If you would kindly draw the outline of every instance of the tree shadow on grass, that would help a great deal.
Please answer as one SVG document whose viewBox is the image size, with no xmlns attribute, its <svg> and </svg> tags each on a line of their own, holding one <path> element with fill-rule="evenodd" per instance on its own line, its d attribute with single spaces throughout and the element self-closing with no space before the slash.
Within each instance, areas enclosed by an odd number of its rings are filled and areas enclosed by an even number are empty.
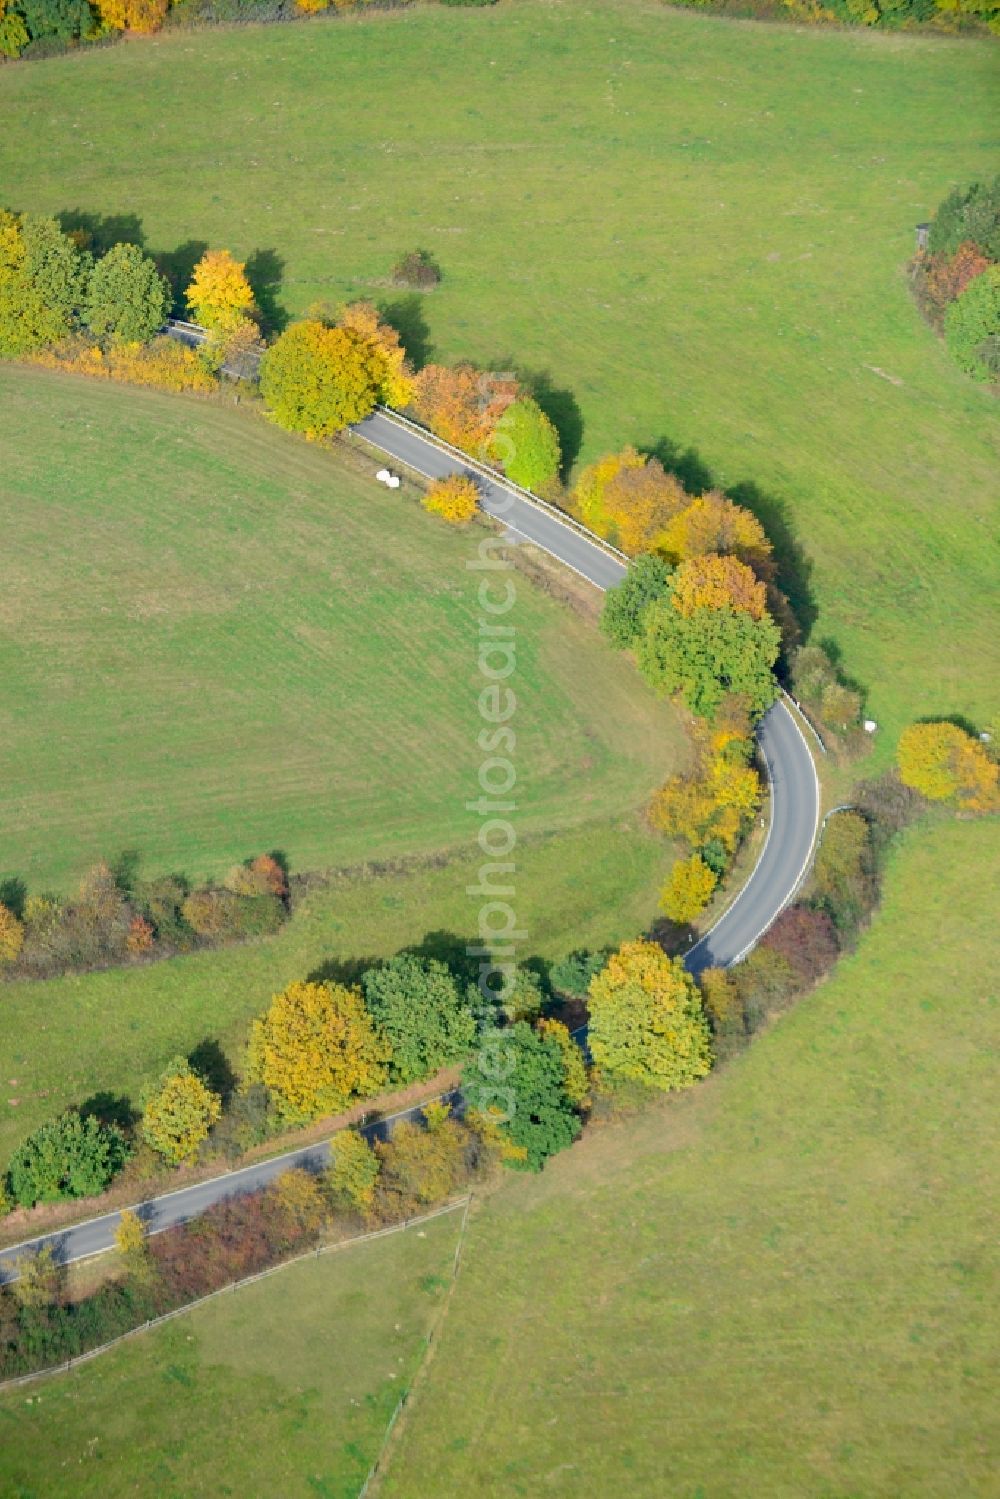
<svg viewBox="0 0 1000 1499">
<path fill-rule="evenodd" d="M 119 242 L 131 243 L 145 250 L 145 234 L 140 217 L 131 213 L 105 215 L 77 208 L 59 211 L 55 216 L 63 232 L 80 239 L 84 247 L 101 256 Z"/>
<path fill-rule="evenodd" d="M 517 371 L 519 380 L 552 423 L 558 433 L 562 455 L 560 467 L 563 477 L 572 469 L 582 446 L 584 426 L 581 410 L 572 392 L 555 384 L 550 372 L 521 369 Z"/>
<path fill-rule="evenodd" d="M 205 1037 L 188 1055 L 187 1060 L 192 1069 L 200 1075 L 211 1089 L 221 1097 L 224 1105 L 228 1103 L 236 1089 L 237 1079 L 228 1058 L 217 1040 Z"/>
<path fill-rule="evenodd" d="M 207 241 L 189 240 L 172 250 L 153 252 L 153 258 L 162 274 L 167 277 L 174 295 L 173 315 L 182 319 L 187 318 L 186 292 L 192 278 L 195 266 L 209 247 Z"/>
<path fill-rule="evenodd" d="M 91 1096 L 79 1105 L 79 1112 L 82 1118 L 94 1117 L 104 1126 L 115 1124 L 127 1133 L 131 1132 L 139 1122 L 140 1114 L 126 1095 L 113 1093 L 109 1090 L 101 1090 Z"/>
<path fill-rule="evenodd" d="M 384 321 L 397 331 L 407 356 L 414 367 L 418 371 L 431 361 L 433 349 L 430 339 L 430 330 L 424 315 L 421 297 L 416 294 L 410 294 L 379 304 L 379 312 Z"/>
<path fill-rule="evenodd" d="M 285 267 L 285 260 L 273 249 L 256 249 L 247 259 L 245 265 L 246 276 L 253 290 L 256 302 L 261 314 L 262 326 L 265 333 L 281 333 L 288 324 L 289 315 L 278 299 Z"/>
</svg>

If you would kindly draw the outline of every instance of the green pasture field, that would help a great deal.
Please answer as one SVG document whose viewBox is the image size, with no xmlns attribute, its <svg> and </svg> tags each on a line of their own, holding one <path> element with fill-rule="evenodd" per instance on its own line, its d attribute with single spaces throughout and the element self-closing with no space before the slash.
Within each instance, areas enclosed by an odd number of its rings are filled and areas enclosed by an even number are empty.
<svg viewBox="0 0 1000 1499">
<path fill-rule="evenodd" d="M 629 1122 L 590 1131 L 538 1179 L 513 1179 L 472 1217 L 460 1280 L 427 1378 L 406 1416 L 384 1499 L 425 1499 L 428 1494 L 599 1496 L 622 1492 L 692 1499 L 943 1496 L 983 1499 L 995 1492 L 995 1237 L 997 934 L 993 891 L 1000 871 L 995 826 L 946 824 L 912 830 L 891 863 L 883 912 L 832 978 L 710 1082 Z"/>
<path fill-rule="evenodd" d="M 993 43 L 741 23 L 671 11 L 648 0 L 508 0 L 487 11 L 416 7 L 390 16 L 159 35 L 102 52 L 3 69 L 4 200 L 16 208 L 65 212 L 187 263 L 207 243 L 249 258 L 266 306 L 294 315 L 316 300 L 368 295 L 391 307 L 418 355 L 471 359 L 546 375 L 571 456 L 579 461 L 627 440 L 657 449 L 696 487 L 715 481 L 748 498 L 777 538 L 788 588 L 815 637 L 832 639 L 882 727 L 881 756 L 912 717 L 959 712 L 980 723 L 995 710 L 996 649 L 986 601 L 997 578 L 988 527 L 995 493 L 994 396 L 963 377 L 918 318 L 903 273 L 915 232 L 951 186 L 991 172 L 997 56 Z M 419 245 L 439 259 L 444 282 L 423 299 L 391 289 L 388 272 L 400 254 Z M 430 809 L 414 801 L 414 837 L 432 837 Z M 215 444 L 200 421 L 185 441 Z M 279 837 L 295 836 L 290 811 Z M 274 752 L 263 722 L 261 753 Z"/>
<path fill-rule="evenodd" d="M 353 1499 L 379 1450 L 391 1412 L 413 1376 L 450 1277 L 461 1221 L 460 1210 L 392 1236 L 294 1265 L 125 1343 L 75 1371 L 0 1394 L 0 1486 L 18 1499 L 155 1494 L 165 1499 L 212 1494 L 281 1494 L 289 1499 Z"/>
<path fill-rule="evenodd" d="M 217 405 L 7 366 L 0 369 L 0 500 L 4 537 L 4 585 L 0 616 L 4 663 L 0 718 L 5 768 L 0 789 L 0 875 L 65 894 L 93 861 L 135 849 L 144 875 L 178 869 L 198 882 L 259 851 L 281 849 L 295 872 L 469 845 L 479 824 L 465 803 L 478 797 L 480 672 L 477 591 L 483 573 L 469 570 L 484 529 L 457 534 L 419 509 L 415 489 L 391 495 L 373 480 L 374 462 L 349 463 L 250 416 Z M 524 578 L 508 621 L 516 631 L 517 827 L 523 835 L 628 811 L 638 806 L 684 753 L 678 719 L 606 645 L 594 627 Z"/>
<path fill-rule="evenodd" d="M 361 968 L 404 947 L 423 945 L 430 954 L 445 956 L 475 940 L 480 900 L 465 891 L 476 884 L 481 857 L 467 854 L 443 865 L 428 864 L 378 875 L 344 877 L 311 891 L 276 937 L 138 966 L 37 981 L 6 982 L 0 989 L 4 1015 L 0 1033 L 0 1168 L 23 1137 L 44 1120 L 105 1090 L 126 1096 L 137 1107 L 142 1087 L 154 1079 L 171 1056 L 189 1053 L 204 1041 L 216 1041 L 239 1073 L 249 1023 L 289 981 L 312 975 L 351 977 Z M 634 817 L 624 816 L 526 840 L 515 849 L 515 910 L 527 933 L 518 957 L 552 960 L 579 946 L 615 944 L 645 929 L 656 914 L 656 892 L 671 861 L 671 845 L 645 832 Z"/>
</svg>

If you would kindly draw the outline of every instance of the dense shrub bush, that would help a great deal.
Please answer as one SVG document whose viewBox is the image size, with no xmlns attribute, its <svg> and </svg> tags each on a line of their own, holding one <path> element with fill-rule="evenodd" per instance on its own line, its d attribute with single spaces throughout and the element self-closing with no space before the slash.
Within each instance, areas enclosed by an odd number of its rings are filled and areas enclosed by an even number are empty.
<svg viewBox="0 0 1000 1499">
<path fill-rule="evenodd" d="M 95 1116 L 82 1117 L 79 1112 L 72 1110 L 36 1129 L 15 1151 L 10 1162 L 8 1175 L 12 1198 L 21 1206 L 32 1207 L 37 1203 L 95 1195 L 103 1190 L 123 1166 L 130 1152 L 123 1132 L 117 1125 L 101 1123 Z"/>
<path fill-rule="evenodd" d="M 1000 175 L 989 183 L 977 182 L 966 188 L 955 188 L 940 205 L 928 230 L 928 249 L 931 255 L 953 256 L 964 242 L 978 247 L 991 261 L 1000 260 Z"/>
<path fill-rule="evenodd" d="M 458 473 L 445 478 L 432 482 L 422 499 L 422 505 L 427 512 L 437 516 L 451 525 L 458 526 L 466 525 L 474 519 L 479 510 L 479 494 L 476 481 Z"/>
<path fill-rule="evenodd" d="M 969 283 L 945 313 L 944 324 L 945 341 L 952 356 L 965 372 L 980 381 L 994 381 L 1000 379 L 1000 265 L 993 265 Z"/>
<path fill-rule="evenodd" d="M 392 279 L 395 285 L 416 289 L 429 289 L 440 283 L 441 273 L 434 259 L 426 251 L 418 250 L 409 252 L 401 258 L 393 268 Z"/>
</svg>

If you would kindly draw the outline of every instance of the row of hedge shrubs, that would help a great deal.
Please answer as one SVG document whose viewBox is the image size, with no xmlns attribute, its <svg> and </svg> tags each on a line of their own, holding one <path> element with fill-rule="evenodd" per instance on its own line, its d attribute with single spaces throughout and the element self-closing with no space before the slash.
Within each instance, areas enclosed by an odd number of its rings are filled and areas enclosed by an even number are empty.
<svg viewBox="0 0 1000 1499">
<path fill-rule="evenodd" d="M 147 35 L 165 29 L 194 29 L 216 25 L 276 23 L 298 20 L 322 12 L 340 13 L 372 9 L 394 9 L 404 7 L 410 0 L 0 0 L 0 58 L 29 60 L 57 56 L 80 47 L 105 46 L 120 40 L 124 34 Z M 438 0 L 447 6 L 479 6 L 493 4 L 496 0 Z"/>
<path fill-rule="evenodd" d="M 885 30 L 927 30 L 949 33 L 1000 29 L 993 0 L 676 0 L 676 2 L 700 10 L 721 14 L 767 20 L 790 20 L 821 25 L 860 26 Z"/>
<path fill-rule="evenodd" d="M 27 893 L 20 881 L 8 880 L 0 890 L 0 974 L 8 978 L 49 977 L 70 971 L 83 971 L 131 961 L 143 961 L 276 932 L 289 915 L 289 889 L 286 868 L 275 857 L 265 854 L 232 867 L 221 886 L 192 887 L 183 875 L 166 875 L 147 881 L 139 880 L 129 859 L 123 860 L 115 871 L 105 861 L 93 867 L 84 878 L 75 897 L 65 901 L 49 894 Z"/>
<path fill-rule="evenodd" d="M 977 182 L 964 189 L 955 189 L 941 204 L 928 228 L 926 247 L 918 251 L 910 266 L 911 284 L 919 307 L 928 324 L 943 338 L 952 357 L 965 372 L 982 383 L 1000 381 L 1000 175 L 990 183 Z"/>
</svg>

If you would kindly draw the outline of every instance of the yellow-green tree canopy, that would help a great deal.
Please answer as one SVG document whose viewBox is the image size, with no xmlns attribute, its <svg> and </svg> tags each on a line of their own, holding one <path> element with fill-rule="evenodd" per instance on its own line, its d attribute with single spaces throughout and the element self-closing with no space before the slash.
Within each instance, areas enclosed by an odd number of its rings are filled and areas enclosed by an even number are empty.
<svg viewBox="0 0 1000 1499">
<path fill-rule="evenodd" d="M 329 327 L 320 321 L 308 320 L 291 325 L 265 354 L 261 362 L 261 391 L 276 421 L 282 426 L 302 433 L 312 439 L 327 437 L 372 413 L 386 369 L 367 337 L 352 328 Z"/>
<path fill-rule="evenodd" d="M 340 1112 L 355 1098 L 374 1095 L 385 1084 L 389 1047 L 376 1031 L 359 991 L 342 985 L 298 981 L 274 997 L 266 1014 L 254 1022 L 248 1047 L 247 1080 L 261 1082 L 269 1089 L 280 1113 L 290 1120 L 306 1120 Z"/>
<path fill-rule="evenodd" d="M 142 1136 L 150 1146 L 172 1164 L 188 1162 L 195 1158 L 199 1144 L 207 1137 L 211 1125 L 219 1119 L 222 1111 L 221 1100 L 183 1058 L 178 1057 L 167 1067 L 154 1091 L 146 1098 L 141 1127 Z"/>
<path fill-rule="evenodd" d="M 709 1031 L 698 989 L 678 958 L 671 959 L 656 942 L 636 941 L 623 944 L 591 982 L 589 1044 L 597 1069 L 612 1078 L 631 1079 L 660 1090 L 685 1088 L 708 1073 L 712 1064 Z"/>
<path fill-rule="evenodd" d="M 897 755 L 900 778 L 904 783 L 931 800 L 956 800 L 963 809 L 974 811 L 996 810 L 1000 804 L 998 792 L 998 766 L 990 757 L 983 745 L 955 724 L 945 721 L 910 725 L 901 735 Z"/>
</svg>

